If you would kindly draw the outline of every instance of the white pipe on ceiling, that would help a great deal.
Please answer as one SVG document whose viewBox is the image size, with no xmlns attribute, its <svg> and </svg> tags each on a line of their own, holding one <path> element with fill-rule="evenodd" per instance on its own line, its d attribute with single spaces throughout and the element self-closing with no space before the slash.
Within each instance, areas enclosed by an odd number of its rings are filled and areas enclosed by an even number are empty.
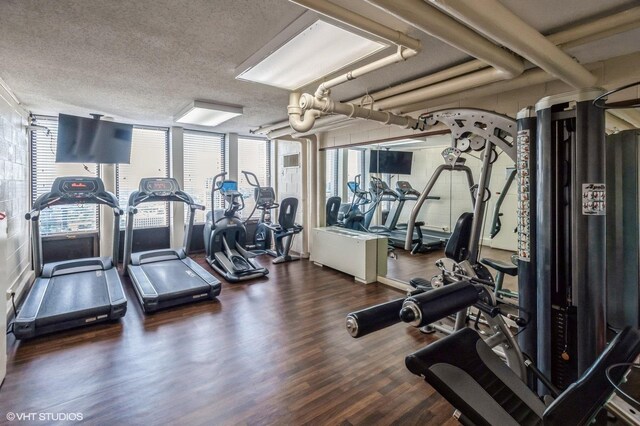
<svg viewBox="0 0 640 426">
<path fill-rule="evenodd" d="M 629 123 L 636 128 L 640 129 L 640 111 L 637 109 L 630 108 L 628 109 L 612 109 L 608 110 L 609 113 Z"/>
<path fill-rule="evenodd" d="M 512 78 L 524 72 L 524 64 L 522 59 L 503 49 L 492 42 L 438 9 L 427 4 L 422 0 L 366 0 L 367 2 L 376 6 L 415 27 L 466 53 L 487 63 L 501 72 L 505 78 Z"/>
<path fill-rule="evenodd" d="M 320 84 L 316 91 L 315 96 L 320 97 L 327 96 L 329 93 L 329 89 L 343 83 L 357 78 L 361 76 L 389 65 L 406 60 L 418 54 L 418 50 L 409 49 L 399 46 L 397 52 L 394 54 L 380 59 L 353 70 Z"/>
<path fill-rule="evenodd" d="M 547 37 L 551 42 L 565 46 L 576 46 L 636 28 L 640 25 L 640 7 L 635 7 L 621 12 L 571 27 L 565 30 L 552 34 Z M 433 85 L 489 66 L 478 60 L 473 60 L 468 62 L 373 93 L 366 96 L 374 100 L 382 100 L 391 96 L 408 92 L 429 85 Z M 463 91 L 470 97 L 478 97 L 490 95 L 504 91 L 513 90 L 536 84 L 553 81 L 554 77 L 539 69 L 526 70 L 523 75 L 512 80 L 489 84 L 485 86 L 467 89 Z M 428 97 L 419 101 L 404 106 L 395 110 L 405 113 L 419 110 L 434 104 L 440 105 L 457 101 L 461 92 L 455 92 L 439 97 Z M 268 134 L 270 138 L 291 134 L 295 132 L 289 126 L 289 121 L 285 120 L 280 122 L 258 128 L 252 133 Z M 334 116 L 319 118 L 316 125 L 326 128 L 341 118 Z M 347 102 L 355 102 L 364 97 L 358 97 Z M 426 104 L 427 100 L 434 101 Z M 279 129 L 278 133 L 272 133 Z"/>
<path fill-rule="evenodd" d="M 563 30 L 547 36 L 549 41 L 564 48 L 572 47 L 581 44 L 585 44 L 596 39 L 600 39 L 636 28 L 640 25 L 640 6 L 638 6 L 598 19 Z"/>
<path fill-rule="evenodd" d="M 499 70 L 492 68 L 488 68 L 476 72 L 458 77 L 412 91 L 384 99 L 374 104 L 375 109 L 382 110 L 395 108 L 400 106 L 418 102 L 422 100 L 462 91 L 492 83 L 497 81 L 504 80 L 504 76 Z"/>
<path fill-rule="evenodd" d="M 501 44 L 520 55 L 559 79 L 576 88 L 584 88 L 593 86 L 598 79 L 572 58 L 527 23 L 509 10 L 497 0 L 470 1 L 462 0 L 430 0 L 431 3 L 435 4 L 443 10 L 471 26 L 477 31 Z"/>
<path fill-rule="evenodd" d="M 451 93 L 440 97 L 425 99 L 416 103 L 404 105 L 394 109 L 394 113 L 403 114 L 422 110 L 435 106 L 444 105 L 459 101 L 463 93 L 466 99 L 480 98 L 501 93 L 549 82 L 555 80 L 555 77 L 538 68 L 534 68 L 525 71 L 522 75 L 510 80 L 505 80 L 467 90 L 463 92 Z"/>
<path fill-rule="evenodd" d="M 332 116 L 327 116 L 317 119 L 312 132 L 326 130 L 349 121 L 349 118 L 339 115 L 330 115 Z M 286 136 L 291 136 L 297 138 L 304 137 L 312 133 L 310 132 L 305 132 L 295 133 L 288 124 L 287 121 L 286 127 L 273 130 L 265 134 L 270 139 L 277 139 Z"/>
<path fill-rule="evenodd" d="M 326 0 L 290 0 L 292 2 L 326 16 L 387 40 L 397 45 L 403 46 L 417 51 L 421 50 L 421 41 L 411 37 L 399 31 L 393 29 Z"/>
<path fill-rule="evenodd" d="M 289 113 L 289 124 L 296 132 L 308 132 L 313 126 L 317 117 L 322 113 L 312 109 L 303 109 L 300 104 L 301 96 L 300 92 L 291 92 L 289 98 L 288 115 Z"/>
<path fill-rule="evenodd" d="M 612 133 L 625 130 L 633 129 L 634 125 L 625 120 L 621 118 L 617 115 L 613 113 L 616 110 L 608 110 L 605 115 L 605 127 Z"/>
<path fill-rule="evenodd" d="M 298 105 L 301 109 L 307 111 L 320 111 L 326 113 L 340 114 L 350 118 L 360 118 L 368 120 L 377 121 L 386 124 L 399 126 L 405 128 L 422 129 L 424 123 L 412 117 L 397 115 L 392 113 L 375 110 L 358 106 L 352 103 L 344 103 L 336 102 L 328 98 L 319 99 L 312 95 L 308 94 L 298 95 L 299 101 Z M 289 101 L 295 100 L 295 96 L 291 96 Z M 293 105 L 289 105 L 290 112 Z"/>
<path fill-rule="evenodd" d="M 473 60 L 468 62 L 445 69 L 401 84 L 370 94 L 369 96 L 377 101 L 396 95 L 407 92 L 447 80 L 482 69 L 487 68 L 489 65 L 479 60 Z M 353 102 L 358 99 L 354 99 L 349 102 Z"/>
</svg>

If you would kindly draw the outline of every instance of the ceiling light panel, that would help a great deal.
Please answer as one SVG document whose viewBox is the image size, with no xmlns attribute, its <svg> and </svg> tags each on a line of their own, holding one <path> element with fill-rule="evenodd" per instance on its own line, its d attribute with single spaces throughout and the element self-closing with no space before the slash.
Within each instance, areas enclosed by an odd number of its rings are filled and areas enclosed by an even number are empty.
<svg viewBox="0 0 640 426">
<path fill-rule="evenodd" d="M 242 115 L 243 111 L 242 107 L 229 106 L 206 102 L 199 101 L 195 101 L 177 115 L 175 121 L 179 123 L 214 127 L 232 118 Z"/>
<path fill-rule="evenodd" d="M 321 20 L 320 19 L 305 29 L 254 66 L 243 71 L 235 78 L 264 84 L 290 90 L 295 90 L 388 47 L 387 44 L 372 40 Z"/>
</svg>

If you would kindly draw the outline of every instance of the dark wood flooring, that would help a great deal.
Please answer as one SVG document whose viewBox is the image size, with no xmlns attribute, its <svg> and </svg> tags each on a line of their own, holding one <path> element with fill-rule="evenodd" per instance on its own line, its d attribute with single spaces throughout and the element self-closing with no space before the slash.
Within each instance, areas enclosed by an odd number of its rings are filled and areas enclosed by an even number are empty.
<svg viewBox="0 0 640 426">
<path fill-rule="evenodd" d="M 261 425 L 265 424 L 372 425 L 423 425 L 458 424 L 451 417 L 453 409 L 427 384 L 404 368 L 404 356 L 436 338 L 424 335 L 416 329 L 399 324 L 360 339 L 352 339 L 345 330 L 344 319 L 348 312 L 403 296 L 398 292 L 379 284 L 356 284 L 350 276 L 303 261 L 271 266 L 269 278 L 242 284 L 224 284 L 219 300 L 187 305 L 145 316 L 126 281 L 129 303 L 126 317 L 119 323 L 96 326 L 20 342 L 9 337 L 8 373 L 0 393 L 0 424 L 7 412 L 81 413 L 86 424 L 156 424 Z"/>
<path fill-rule="evenodd" d="M 413 277 L 420 277 L 430 279 L 435 275 L 440 273 L 440 270 L 436 267 L 435 262 L 440 258 L 444 257 L 444 249 L 413 255 L 403 250 L 396 250 L 397 258 L 395 259 L 389 257 L 387 261 L 388 272 L 387 277 L 408 283 Z M 512 252 L 488 247 L 482 247 L 479 258 L 489 258 L 499 260 L 511 264 L 511 258 Z M 506 275 L 504 281 L 503 286 L 507 289 L 517 291 L 517 277 L 513 277 Z M 495 271 L 489 268 L 490 272 L 495 276 Z"/>
</svg>

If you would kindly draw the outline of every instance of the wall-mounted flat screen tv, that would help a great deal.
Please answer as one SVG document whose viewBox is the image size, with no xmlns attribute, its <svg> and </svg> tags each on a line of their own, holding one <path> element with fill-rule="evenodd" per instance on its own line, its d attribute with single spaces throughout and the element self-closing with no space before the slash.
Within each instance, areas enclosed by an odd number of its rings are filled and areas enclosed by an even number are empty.
<svg viewBox="0 0 640 426">
<path fill-rule="evenodd" d="M 412 160 L 413 152 L 384 150 L 370 150 L 370 162 L 369 173 L 401 174 L 410 175 L 412 167 Z"/>
<path fill-rule="evenodd" d="M 59 114 L 57 141 L 56 162 L 69 163 L 119 163 L 130 164 L 131 145 L 133 129 L 132 125 L 90 118 Z"/>
</svg>

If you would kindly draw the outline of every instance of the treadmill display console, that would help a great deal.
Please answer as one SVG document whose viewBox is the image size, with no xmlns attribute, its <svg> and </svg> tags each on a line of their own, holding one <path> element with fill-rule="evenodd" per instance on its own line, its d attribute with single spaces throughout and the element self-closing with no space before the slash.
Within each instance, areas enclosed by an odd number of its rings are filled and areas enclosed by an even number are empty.
<svg viewBox="0 0 640 426">
<path fill-rule="evenodd" d="M 60 192 L 64 194 L 68 197 L 75 198 L 89 198 L 95 195 L 98 191 L 98 186 L 95 181 L 89 180 L 77 180 L 63 180 L 59 188 Z"/>
<path fill-rule="evenodd" d="M 401 192 L 406 192 L 412 189 L 413 189 L 410 184 L 406 181 L 399 181 L 396 183 L 396 187 L 397 189 L 403 191 Z"/>
<path fill-rule="evenodd" d="M 142 179 L 140 186 L 141 186 L 140 190 L 146 193 L 161 197 L 168 196 L 176 192 L 179 188 L 176 181 L 171 178 L 165 178 L 161 179 Z"/>
</svg>

